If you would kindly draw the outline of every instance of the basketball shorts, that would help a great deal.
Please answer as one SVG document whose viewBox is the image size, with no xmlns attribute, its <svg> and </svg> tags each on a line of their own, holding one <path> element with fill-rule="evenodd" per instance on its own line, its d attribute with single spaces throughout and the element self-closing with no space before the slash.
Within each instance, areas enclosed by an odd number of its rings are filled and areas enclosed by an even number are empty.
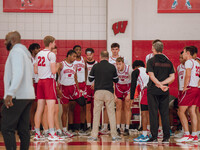
<svg viewBox="0 0 200 150">
<path fill-rule="evenodd" d="M 91 85 L 87 85 L 87 102 L 88 104 L 92 102 L 94 98 L 94 91 L 95 90 L 91 89 Z"/>
<path fill-rule="evenodd" d="M 141 92 L 141 99 L 140 104 L 147 105 L 148 105 L 147 96 L 147 88 L 144 88 Z"/>
<path fill-rule="evenodd" d="M 83 83 L 79 83 L 79 88 L 81 92 L 82 90 L 82 97 L 83 95 L 86 100 L 87 98 L 87 87 L 85 82 L 81 82 Z"/>
<path fill-rule="evenodd" d="M 130 84 L 115 84 L 115 94 L 118 99 L 125 100 L 125 99 L 129 93 L 130 91 Z"/>
</svg>

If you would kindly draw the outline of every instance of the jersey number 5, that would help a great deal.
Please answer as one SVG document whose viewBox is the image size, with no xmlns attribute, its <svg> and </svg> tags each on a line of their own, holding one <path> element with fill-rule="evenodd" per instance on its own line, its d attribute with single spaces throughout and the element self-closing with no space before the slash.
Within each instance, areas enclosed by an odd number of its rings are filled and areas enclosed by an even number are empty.
<svg viewBox="0 0 200 150">
<path fill-rule="evenodd" d="M 40 57 L 39 55 L 38 59 L 39 61 L 38 62 L 38 66 L 46 66 L 45 63 L 45 57 Z"/>
</svg>

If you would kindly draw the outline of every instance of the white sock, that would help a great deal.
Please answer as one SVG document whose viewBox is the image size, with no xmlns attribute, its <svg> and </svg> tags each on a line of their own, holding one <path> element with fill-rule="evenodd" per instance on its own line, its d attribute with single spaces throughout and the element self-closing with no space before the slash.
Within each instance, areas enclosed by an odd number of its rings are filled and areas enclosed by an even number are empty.
<svg viewBox="0 0 200 150">
<path fill-rule="evenodd" d="M 49 130 L 44 130 L 44 134 L 48 134 L 49 132 Z"/>
<path fill-rule="evenodd" d="M 67 132 L 67 127 L 63 127 L 63 131 L 66 132 Z"/>
<path fill-rule="evenodd" d="M 91 127 L 91 123 L 87 123 L 87 127 L 90 128 Z"/>
<path fill-rule="evenodd" d="M 126 129 L 129 129 L 129 125 L 126 125 Z"/>
<path fill-rule="evenodd" d="M 186 2 L 189 2 L 189 0 L 186 0 Z"/>
<path fill-rule="evenodd" d="M 188 132 L 184 132 L 185 135 L 190 135 L 190 133 Z"/>
<path fill-rule="evenodd" d="M 145 136 L 147 136 L 147 131 L 142 131 L 142 134 Z"/>
<path fill-rule="evenodd" d="M 120 128 L 120 124 L 117 124 L 117 129 Z"/>
<path fill-rule="evenodd" d="M 104 129 L 107 129 L 108 128 L 108 124 L 105 123 L 104 125 Z"/>
<path fill-rule="evenodd" d="M 40 129 L 39 128 L 35 128 L 36 133 L 39 135 L 40 135 Z"/>
<path fill-rule="evenodd" d="M 197 132 L 192 132 L 192 136 L 196 136 L 197 134 Z"/>
<path fill-rule="evenodd" d="M 147 130 L 151 131 L 150 130 L 150 125 L 147 125 Z"/>
<path fill-rule="evenodd" d="M 197 131 L 197 135 L 200 135 L 200 131 Z"/>
<path fill-rule="evenodd" d="M 55 131 L 59 133 L 59 134 L 63 134 L 62 133 L 61 129 L 59 129 Z"/>
<path fill-rule="evenodd" d="M 54 136 L 55 132 L 54 128 L 49 128 L 49 132 L 52 136 L 53 134 Z"/>
<path fill-rule="evenodd" d="M 162 130 L 162 126 L 159 126 L 159 130 Z"/>
<path fill-rule="evenodd" d="M 184 129 L 183 126 L 181 132 L 184 132 Z"/>
<path fill-rule="evenodd" d="M 125 124 L 121 124 L 121 127 L 124 132 L 125 129 Z"/>
</svg>

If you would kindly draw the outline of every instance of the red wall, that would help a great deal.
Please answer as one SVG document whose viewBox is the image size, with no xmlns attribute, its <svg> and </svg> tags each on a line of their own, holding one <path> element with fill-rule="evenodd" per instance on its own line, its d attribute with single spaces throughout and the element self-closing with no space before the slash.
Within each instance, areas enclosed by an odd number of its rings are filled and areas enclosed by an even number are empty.
<svg viewBox="0 0 200 150">
<path fill-rule="evenodd" d="M 175 67 L 176 69 L 179 64 L 179 55 L 181 51 L 182 51 L 185 46 L 189 46 L 192 45 L 196 46 L 199 50 L 200 52 L 200 41 L 163 41 L 164 45 L 164 49 L 163 53 L 171 60 Z M 152 52 L 151 50 L 152 46 L 152 41 L 150 41 L 146 40 L 146 41 L 139 40 L 137 41 L 133 41 L 132 44 L 132 52 L 133 50 L 132 57 L 133 61 L 137 59 L 139 59 L 145 61 L 145 59 L 146 55 Z M 176 79 L 172 85 L 170 85 L 170 94 L 176 96 L 177 96 L 178 92 L 177 85 L 177 72 L 176 74 Z"/>
</svg>

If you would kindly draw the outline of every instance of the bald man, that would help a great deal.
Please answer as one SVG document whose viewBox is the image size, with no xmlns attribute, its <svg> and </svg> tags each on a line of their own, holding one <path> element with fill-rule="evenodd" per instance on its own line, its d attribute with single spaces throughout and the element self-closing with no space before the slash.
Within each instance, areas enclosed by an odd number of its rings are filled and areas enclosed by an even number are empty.
<svg viewBox="0 0 200 150">
<path fill-rule="evenodd" d="M 5 66 L 4 79 L 4 103 L 2 107 L 2 120 L 1 129 L 3 136 L 5 144 L 7 150 L 15 150 L 16 148 L 15 130 L 17 130 L 21 142 L 20 145 L 20 149 L 27 150 L 29 149 L 30 137 L 29 129 L 30 113 L 31 104 L 35 98 L 33 83 L 33 66 L 31 60 L 31 55 L 25 46 L 20 43 L 21 39 L 20 34 L 16 31 L 10 32 L 6 35 L 5 41 L 5 45 L 9 53 Z"/>
</svg>

